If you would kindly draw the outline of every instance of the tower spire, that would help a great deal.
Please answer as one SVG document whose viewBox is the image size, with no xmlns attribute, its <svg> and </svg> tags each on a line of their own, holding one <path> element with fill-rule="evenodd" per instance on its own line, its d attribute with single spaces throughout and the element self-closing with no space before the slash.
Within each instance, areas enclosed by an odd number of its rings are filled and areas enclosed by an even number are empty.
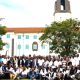
<svg viewBox="0 0 80 80">
<path fill-rule="evenodd" d="M 71 18 L 71 12 L 70 5 L 70 1 L 68 0 L 57 0 L 55 1 L 54 12 L 54 21 L 61 21 L 66 19 Z"/>
<path fill-rule="evenodd" d="M 70 13 L 71 12 L 70 7 L 70 2 L 67 0 L 56 0 L 55 3 L 55 13 L 60 13 L 65 12 Z"/>
</svg>

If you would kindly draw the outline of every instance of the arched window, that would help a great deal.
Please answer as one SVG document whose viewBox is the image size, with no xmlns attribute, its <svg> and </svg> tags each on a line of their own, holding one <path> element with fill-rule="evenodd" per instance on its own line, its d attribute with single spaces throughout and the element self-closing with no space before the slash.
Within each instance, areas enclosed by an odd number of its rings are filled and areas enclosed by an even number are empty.
<svg viewBox="0 0 80 80">
<path fill-rule="evenodd" d="M 33 52 L 34 51 L 38 51 L 38 43 L 37 42 L 33 42 L 32 47 Z"/>
<path fill-rule="evenodd" d="M 61 10 L 65 10 L 65 0 L 61 0 L 60 4 L 61 2 Z"/>
<path fill-rule="evenodd" d="M 68 0 L 56 0 L 55 3 L 55 13 L 66 12 L 71 12 L 70 7 L 70 1 Z"/>
</svg>

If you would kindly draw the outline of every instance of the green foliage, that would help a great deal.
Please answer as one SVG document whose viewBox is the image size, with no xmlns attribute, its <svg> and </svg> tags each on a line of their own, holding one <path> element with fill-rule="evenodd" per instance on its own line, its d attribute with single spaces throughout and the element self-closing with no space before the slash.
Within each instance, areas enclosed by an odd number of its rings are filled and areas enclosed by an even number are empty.
<svg viewBox="0 0 80 80">
<path fill-rule="evenodd" d="M 0 34 L 1 36 L 5 34 L 7 31 L 4 29 L 7 27 L 3 26 L 0 26 Z"/>
<path fill-rule="evenodd" d="M 80 30 L 79 25 L 80 27 L 80 22 L 78 20 L 72 19 L 67 19 L 67 20 L 60 22 L 54 22 L 49 26 L 45 29 L 43 34 L 40 38 L 40 39 L 42 42 L 45 41 L 49 41 L 50 45 L 50 52 L 56 51 L 54 52 L 56 53 L 60 53 L 62 56 L 67 55 L 73 54 L 75 51 L 75 49 L 79 49 L 80 41 Z"/>
<path fill-rule="evenodd" d="M 6 27 L 4 26 L 0 26 L 0 50 L 2 50 L 4 45 L 6 44 L 2 41 L 2 36 L 6 34 L 7 30 L 6 32 Z"/>
</svg>

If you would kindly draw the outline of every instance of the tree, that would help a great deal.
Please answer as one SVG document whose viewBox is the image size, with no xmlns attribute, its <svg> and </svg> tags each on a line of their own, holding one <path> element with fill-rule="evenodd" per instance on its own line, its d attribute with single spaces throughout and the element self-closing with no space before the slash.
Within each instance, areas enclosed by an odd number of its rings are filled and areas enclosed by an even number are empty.
<svg viewBox="0 0 80 80">
<path fill-rule="evenodd" d="M 80 21 L 75 19 L 67 19 L 67 20 L 60 22 L 52 22 L 52 23 L 49 27 L 48 25 L 46 29 L 45 29 L 43 34 L 40 38 L 40 39 L 42 42 L 47 41 L 49 42 L 50 46 L 50 52 L 51 52 L 55 51 L 53 52 L 58 53 L 63 56 L 65 55 L 69 55 L 74 53 L 75 51 L 75 50 L 79 49 L 80 45 L 80 26 L 79 28 L 80 24 Z"/>
<path fill-rule="evenodd" d="M 2 50 L 4 45 L 6 44 L 2 41 L 2 36 L 5 35 L 6 31 L 7 32 L 5 28 L 7 27 L 4 26 L 0 26 L 0 50 Z"/>
</svg>

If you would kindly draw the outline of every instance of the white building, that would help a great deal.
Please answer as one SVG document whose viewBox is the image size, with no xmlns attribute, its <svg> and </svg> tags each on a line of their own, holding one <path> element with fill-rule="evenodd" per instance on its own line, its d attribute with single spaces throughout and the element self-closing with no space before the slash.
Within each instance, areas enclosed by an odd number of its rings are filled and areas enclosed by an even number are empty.
<svg viewBox="0 0 80 80">
<path fill-rule="evenodd" d="M 34 55 L 34 54 L 37 55 L 43 55 L 44 56 L 49 54 L 49 44 L 47 43 L 43 43 L 42 45 L 42 43 L 39 39 L 43 32 L 42 31 L 46 28 L 7 28 L 7 32 L 8 31 L 3 37 L 2 35 L 2 40 L 6 43 L 8 43 L 2 48 L 5 50 L 1 51 L 3 55 L 4 54 L 7 52 L 7 55 L 10 56 L 20 56 L 24 55 L 28 56 L 29 54 Z"/>
</svg>

